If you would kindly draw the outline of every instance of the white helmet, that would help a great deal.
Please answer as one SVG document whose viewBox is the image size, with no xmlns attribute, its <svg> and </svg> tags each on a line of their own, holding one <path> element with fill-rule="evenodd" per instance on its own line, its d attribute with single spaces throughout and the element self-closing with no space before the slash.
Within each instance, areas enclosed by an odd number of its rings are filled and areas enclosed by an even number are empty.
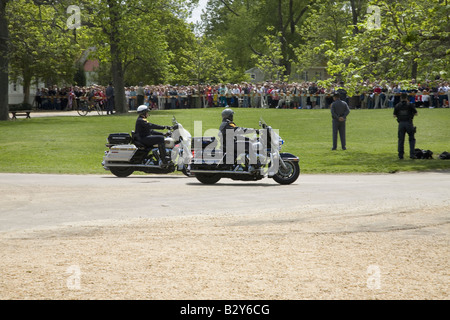
<svg viewBox="0 0 450 320">
<path fill-rule="evenodd" d="M 140 114 L 142 114 L 149 111 L 148 107 L 145 105 L 140 105 L 137 109 L 137 113 Z"/>
</svg>

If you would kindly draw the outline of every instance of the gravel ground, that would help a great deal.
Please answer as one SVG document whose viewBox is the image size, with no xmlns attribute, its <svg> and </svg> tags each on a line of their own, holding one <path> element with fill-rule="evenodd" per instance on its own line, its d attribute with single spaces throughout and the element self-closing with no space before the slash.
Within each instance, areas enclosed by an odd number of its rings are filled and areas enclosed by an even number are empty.
<svg viewBox="0 0 450 320">
<path fill-rule="evenodd" d="M 188 178 L 136 177 L 117 179 L 106 176 L 74 176 L 1 174 L 0 222 L 0 299 L 267 299 L 271 300 L 312 299 L 425 299 L 440 300 L 449 298 L 449 173 L 430 173 L 426 174 L 301 176 L 296 185 L 279 186 L 271 182 L 255 184 L 223 183 L 213 187 L 203 186 Z M 159 195 L 134 208 L 129 203 L 138 203 L 139 194 L 129 191 L 117 196 L 115 189 L 129 190 L 138 185 Z M 227 208 L 206 206 L 207 198 L 217 202 L 219 194 L 229 194 Z M 415 180 L 427 181 L 424 188 L 417 186 L 401 191 Z M 278 202 L 271 205 L 262 201 L 274 193 Z M 142 214 L 142 207 L 159 208 L 151 214 Z M 336 192 L 336 185 L 346 182 L 345 186 Z M 178 201 L 167 202 L 169 195 Z"/>
</svg>

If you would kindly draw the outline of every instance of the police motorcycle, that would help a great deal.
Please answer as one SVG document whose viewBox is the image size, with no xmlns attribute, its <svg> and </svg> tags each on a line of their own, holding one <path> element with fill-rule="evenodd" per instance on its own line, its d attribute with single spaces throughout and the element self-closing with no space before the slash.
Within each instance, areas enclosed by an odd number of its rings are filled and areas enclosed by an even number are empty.
<svg viewBox="0 0 450 320">
<path fill-rule="evenodd" d="M 138 141 L 135 132 L 127 133 L 113 133 L 108 136 L 106 147 L 110 148 L 105 152 L 102 163 L 103 168 L 109 171 L 118 177 L 127 177 L 137 170 L 145 173 L 168 174 L 177 170 L 182 172 L 188 176 L 187 170 L 191 157 L 191 134 L 173 117 L 172 122 L 173 126 L 169 129 L 165 135 L 165 140 L 166 154 L 170 156 L 170 160 L 167 165 L 163 165 L 160 156 L 158 145 L 147 147 Z"/>
<path fill-rule="evenodd" d="M 204 184 L 215 184 L 222 178 L 229 178 L 233 180 L 250 181 L 255 181 L 263 179 L 265 177 L 272 178 L 278 183 L 284 185 L 291 184 L 296 181 L 300 173 L 299 158 L 291 153 L 281 153 L 281 148 L 284 142 L 275 130 L 270 126 L 261 118 L 259 124 L 261 128 L 249 140 L 249 146 L 248 151 L 241 150 L 237 147 L 237 153 L 235 157 L 234 150 L 224 152 L 218 147 L 220 142 L 214 137 L 194 137 L 191 144 L 193 156 L 188 169 L 188 175 L 195 178 L 200 182 Z M 244 141 L 242 137 L 234 136 L 235 141 Z"/>
</svg>

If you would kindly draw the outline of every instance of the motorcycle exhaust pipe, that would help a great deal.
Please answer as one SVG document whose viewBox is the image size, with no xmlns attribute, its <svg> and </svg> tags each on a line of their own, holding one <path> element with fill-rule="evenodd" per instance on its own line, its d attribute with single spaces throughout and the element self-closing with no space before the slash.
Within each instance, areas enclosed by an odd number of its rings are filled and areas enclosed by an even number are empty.
<svg viewBox="0 0 450 320">
<path fill-rule="evenodd" d="M 228 174 L 245 175 L 253 175 L 254 173 L 242 171 L 229 171 L 211 170 L 192 170 L 191 168 L 190 173 L 200 173 L 219 174 Z"/>
<path fill-rule="evenodd" d="M 135 164 L 131 164 L 123 163 L 125 164 L 119 163 L 120 164 L 112 163 L 105 163 L 104 166 L 109 167 L 125 167 L 142 168 L 161 168 L 160 166 L 156 165 Z"/>
</svg>

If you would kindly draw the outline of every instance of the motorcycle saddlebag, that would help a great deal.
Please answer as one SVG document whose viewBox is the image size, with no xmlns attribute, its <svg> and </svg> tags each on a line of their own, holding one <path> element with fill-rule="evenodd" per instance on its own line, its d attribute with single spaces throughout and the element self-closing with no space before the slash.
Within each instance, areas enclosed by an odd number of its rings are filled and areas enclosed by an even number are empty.
<svg viewBox="0 0 450 320">
<path fill-rule="evenodd" d="M 217 144 L 217 142 L 215 141 L 215 137 L 194 137 L 192 138 L 191 147 L 193 149 L 204 149 L 209 145 L 212 143 L 216 142 L 215 144 Z"/>
<path fill-rule="evenodd" d="M 108 152 L 104 158 L 104 160 L 109 161 L 125 161 L 127 162 L 131 160 L 131 159 L 138 149 L 135 145 L 116 145 L 111 147 L 109 152 Z"/>
<path fill-rule="evenodd" d="M 108 136 L 108 143 L 112 145 L 123 144 L 130 144 L 132 139 L 131 140 L 131 135 L 127 133 L 113 133 Z"/>
</svg>

